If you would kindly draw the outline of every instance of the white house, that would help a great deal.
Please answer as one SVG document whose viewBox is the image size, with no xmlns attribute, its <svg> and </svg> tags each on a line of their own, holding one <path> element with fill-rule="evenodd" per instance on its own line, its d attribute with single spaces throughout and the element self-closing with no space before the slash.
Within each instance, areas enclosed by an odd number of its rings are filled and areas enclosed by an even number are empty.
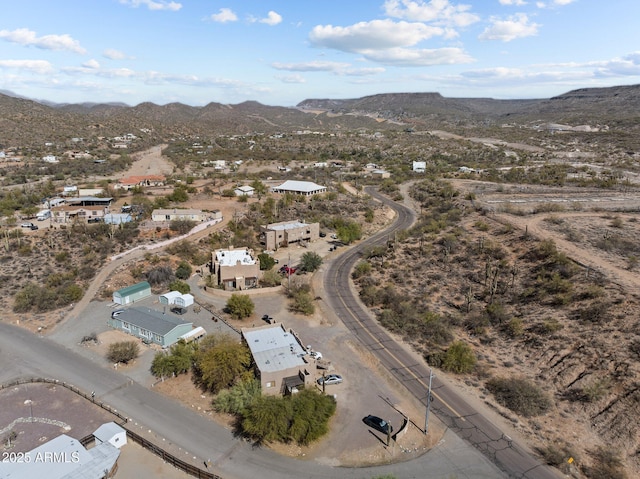
<svg viewBox="0 0 640 479">
<path fill-rule="evenodd" d="M 323 193 L 327 191 L 326 187 L 315 183 L 307 181 L 288 180 L 278 186 L 272 187 L 272 191 L 276 193 L 289 193 L 307 196 Z"/>
<path fill-rule="evenodd" d="M 426 171 L 426 162 L 422 161 L 413 161 L 413 163 L 412 170 L 417 173 L 425 173 Z"/>
<path fill-rule="evenodd" d="M 252 186 L 244 185 L 246 186 L 242 186 L 236 187 L 234 191 L 236 196 L 253 196 L 255 190 Z"/>
<path fill-rule="evenodd" d="M 49 163 L 59 163 L 59 161 L 56 156 L 52 155 L 47 155 L 43 157 L 42 156 L 42 161 Z"/>
</svg>

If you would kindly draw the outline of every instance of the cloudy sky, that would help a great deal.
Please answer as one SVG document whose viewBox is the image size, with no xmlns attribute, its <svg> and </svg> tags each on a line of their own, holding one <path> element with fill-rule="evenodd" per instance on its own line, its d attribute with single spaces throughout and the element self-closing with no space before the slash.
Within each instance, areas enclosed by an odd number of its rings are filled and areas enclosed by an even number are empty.
<svg viewBox="0 0 640 479">
<path fill-rule="evenodd" d="M 120 101 L 132 105 L 147 101 L 164 104 L 175 101 L 197 106 L 213 102 L 236 104 L 248 99 L 270 105 L 292 106 L 307 98 L 352 98 L 386 92 L 438 92 L 447 97 L 548 98 L 576 88 L 640 84 L 640 1 L 634 0 L 174 0 L 0 0 L 0 89 L 28 97 L 59 102 L 99 102 Z"/>
</svg>

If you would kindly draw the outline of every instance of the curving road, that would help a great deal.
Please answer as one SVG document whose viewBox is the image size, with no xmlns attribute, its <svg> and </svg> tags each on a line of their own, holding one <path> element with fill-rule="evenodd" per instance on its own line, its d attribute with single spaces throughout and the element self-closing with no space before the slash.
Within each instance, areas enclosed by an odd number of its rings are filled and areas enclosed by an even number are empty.
<svg viewBox="0 0 640 479">
<path fill-rule="evenodd" d="M 325 274 L 324 287 L 327 293 L 329 305 L 348 328 L 412 394 L 426 405 L 430 370 L 424 362 L 417 362 L 414 357 L 395 342 L 385 329 L 381 327 L 368 310 L 358 299 L 353 292 L 350 276 L 353 267 L 360 258 L 363 249 L 376 245 L 382 244 L 396 232 L 410 227 L 415 218 L 414 211 L 391 200 L 368 188 L 367 193 L 391 208 L 397 213 L 396 219 L 390 228 L 365 240 L 336 259 Z M 475 447 L 511 477 L 537 479 L 548 479 L 561 477 L 560 473 L 539 461 L 524 447 L 503 433 L 499 428 L 473 408 L 455 391 L 434 376 L 432 384 L 432 409 L 445 424 L 462 438 Z"/>
</svg>

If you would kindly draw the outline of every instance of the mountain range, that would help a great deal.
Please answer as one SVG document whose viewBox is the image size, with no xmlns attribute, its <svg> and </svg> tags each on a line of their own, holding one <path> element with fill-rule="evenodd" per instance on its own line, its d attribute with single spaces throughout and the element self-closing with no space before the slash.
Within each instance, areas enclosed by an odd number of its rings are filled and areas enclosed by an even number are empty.
<svg viewBox="0 0 640 479">
<path fill-rule="evenodd" d="M 60 104 L 21 97 L 6 91 L 0 91 L 0 147 L 26 145 L 43 141 L 62 141 L 71 137 L 113 136 L 142 129 L 151 131 L 156 140 L 161 140 L 177 136 L 287 132 L 301 130 L 343 131 L 362 128 L 369 129 L 402 128 L 429 129 L 451 127 L 481 128 L 509 124 L 529 124 L 533 122 L 545 122 L 575 125 L 586 124 L 605 124 L 628 131 L 635 131 L 640 124 L 640 85 L 602 88 L 589 88 L 574 90 L 549 99 L 513 100 L 499 100 L 488 98 L 446 98 L 437 93 L 385 93 L 353 99 L 307 99 L 292 107 L 269 106 L 253 101 L 232 105 L 213 102 L 199 108 L 179 103 L 162 105 L 146 102 L 132 107 L 121 103 L 96 103 Z"/>
</svg>

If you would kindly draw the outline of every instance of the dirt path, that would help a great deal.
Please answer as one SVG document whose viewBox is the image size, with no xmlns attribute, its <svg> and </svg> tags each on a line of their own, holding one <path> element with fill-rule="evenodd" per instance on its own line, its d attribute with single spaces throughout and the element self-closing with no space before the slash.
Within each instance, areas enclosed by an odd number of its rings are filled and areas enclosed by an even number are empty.
<svg viewBox="0 0 640 479">
<path fill-rule="evenodd" d="M 168 146 L 165 144 L 160 144 L 143 151 L 132 154 L 133 163 L 129 169 L 115 176 L 119 178 L 132 176 L 153 175 L 169 174 L 173 172 L 174 167 L 166 158 L 162 156 L 162 150 Z"/>
<path fill-rule="evenodd" d="M 544 228 L 542 222 L 550 215 L 528 216 L 524 217 L 511 215 L 503 213 L 496 213 L 492 217 L 498 221 L 511 224 L 533 236 L 542 239 L 552 239 L 559 250 L 580 264 L 593 269 L 603 274 L 611 281 L 622 287 L 630 293 L 636 295 L 640 293 L 640 276 L 636 273 L 616 266 L 609 260 L 602 257 L 602 251 L 583 245 L 579 245 L 564 238 L 563 234 Z M 601 218 L 603 213 L 585 212 L 572 212 L 570 213 L 553 213 L 554 217 L 560 219 L 569 219 L 581 217 Z M 618 215 L 623 217 L 626 215 Z"/>
</svg>

